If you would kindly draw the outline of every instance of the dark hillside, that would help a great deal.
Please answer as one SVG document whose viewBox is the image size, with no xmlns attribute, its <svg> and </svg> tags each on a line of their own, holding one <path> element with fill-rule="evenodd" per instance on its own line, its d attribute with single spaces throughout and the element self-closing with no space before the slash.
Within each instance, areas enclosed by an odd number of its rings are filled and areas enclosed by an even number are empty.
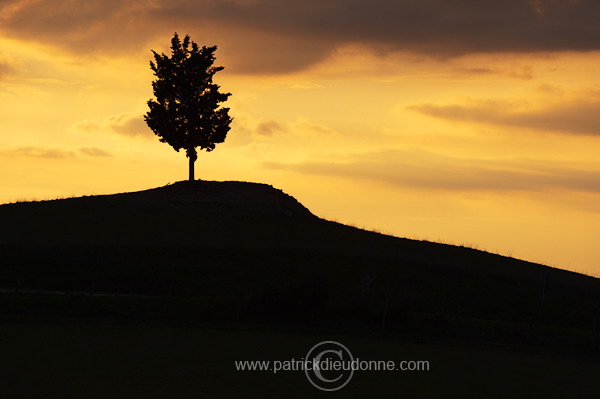
<svg viewBox="0 0 600 399">
<path fill-rule="evenodd" d="M 386 236 L 319 219 L 292 197 L 268 185 L 236 182 L 197 182 L 184 182 L 141 192 L 5 205 L 0 206 L 2 266 L 0 270 L 0 312 L 9 315 L 44 315 L 166 319 L 244 323 L 278 323 L 312 326 L 353 326 L 520 344 L 535 344 L 585 350 L 596 349 L 600 296 L 600 282 L 595 278 L 471 249 Z"/>
</svg>

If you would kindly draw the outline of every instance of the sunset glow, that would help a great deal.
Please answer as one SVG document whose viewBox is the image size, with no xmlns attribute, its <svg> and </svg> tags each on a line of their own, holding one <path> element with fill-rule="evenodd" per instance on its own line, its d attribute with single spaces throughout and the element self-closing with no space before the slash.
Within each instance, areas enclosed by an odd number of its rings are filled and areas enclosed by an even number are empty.
<svg viewBox="0 0 600 399">
<path fill-rule="evenodd" d="M 182 0 L 77 2 L 68 0 L 8 0 L 0 4 L 0 202 L 144 190 L 187 178 L 186 156 L 159 142 L 142 120 L 152 94 L 151 49 L 166 53 L 172 33 L 189 34 L 199 45 L 218 45 L 216 64 L 226 68 L 214 78 L 231 97 L 227 104 L 235 121 L 226 141 L 210 153 L 199 153 L 195 176 L 207 180 L 238 180 L 268 183 L 295 197 L 318 216 L 398 236 L 464 245 L 592 275 L 600 275 L 600 27 L 600 3 L 590 0 L 513 0 L 498 2 L 425 0 L 369 1 Z"/>
</svg>

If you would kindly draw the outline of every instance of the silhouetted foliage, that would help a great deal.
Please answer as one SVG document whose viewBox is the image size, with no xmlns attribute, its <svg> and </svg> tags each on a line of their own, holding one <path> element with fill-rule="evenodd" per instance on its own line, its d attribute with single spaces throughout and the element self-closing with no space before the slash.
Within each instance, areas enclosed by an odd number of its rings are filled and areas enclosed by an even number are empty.
<svg viewBox="0 0 600 399">
<path fill-rule="evenodd" d="M 149 65 L 157 78 L 152 84 L 156 100 L 152 99 L 148 101 L 149 111 L 145 116 L 145 121 L 162 142 L 168 143 L 177 151 L 184 148 L 189 159 L 189 180 L 194 180 L 194 163 L 197 158 L 196 146 L 211 152 L 215 148 L 215 144 L 224 142 L 232 119 L 229 115 L 229 108 L 219 107 L 220 103 L 226 101 L 231 93 L 219 93 L 220 86 L 213 83 L 213 75 L 225 68 L 213 66 L 216 46 L 201 48 L 186 35 L 182 42 L 176 32 L 171 41 L 171 57 L 153 51 L 155 62 L 151 61 Z"/>
</svg>

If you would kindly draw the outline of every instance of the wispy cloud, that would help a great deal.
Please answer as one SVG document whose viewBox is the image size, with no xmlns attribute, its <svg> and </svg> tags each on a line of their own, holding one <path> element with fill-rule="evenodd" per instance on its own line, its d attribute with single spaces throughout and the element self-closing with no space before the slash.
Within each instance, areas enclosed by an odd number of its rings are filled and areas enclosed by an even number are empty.
<svg viewBox="0 0 600 399">
<path fill-rule="evenodd" d="M 337 161 L 315 161 L 295 164 L 275 163 L 264 163 L 264 167 L 272 169 L 286 169 L 306 174 L 329 175 L 355 179 L 363 179 L 382 182 L 396 186 L 430 190 L 461 191 L 500 191 L 541 192 L 560 190 L 600 193 L 600 170 L 589 169 L 589 166 L 575 163 L 551 162 L 544 160 L 510 158 L 506 159 L 483 159 L 450 157 L 419 149 L 395 149 L 366 152 L 352 155 Z"/>
<path fill-rule="evenodd" d="M 141 114 L 133 113 L 122 113 L 122 114 L 111 116 L 106 121 L 106 125 L 115 132 L 121 135 L 135 137 L 153 138 L 153 133 L 148 127 Z"/>
<path fill-rule="evenodd" d="M 82 121 L 79 121 L 73 124 L 72 127 L 74 130 L 87 133 L 94 132 L 100 129 L 99 125 L 92 121 L 86 120 Z"/>
<path fill-rule="evenodd" d="M 0 150 L 0 156 L 17 157 L 27 157 L 53 159 L 65 159 L 76 158 L 78 153 L 92 157 L 109 157 L 113 155 L 109 152 L 99 147 L 80 147 L 75 150 L 64 148 L 40 146 L 18 146 Z"/>
<path fill-rule="evenodd" d="M 272 120 L 270 121 L 262 122 L 257 126 L 256 130 L 257 134 L 270 137 L 278 133 L 285 133 L 285 128 L 281 126 L 278 122 Z"/>
<path fill-rule="evenodd" d="M 108 117 L 100 123 L 88 120 L 79 121 L 73 124 L 72 128 L 77 131 L 85 133 L 91 133 L 109 130 L 122 136 L 133 137 L 152 138 L 153 136 L 152 132 L 148 127 L 143 118 L 143 115 L 139 113 L 120 113 L 122 114 L 112 115 Z"/>
<path fill-rule="evenodd" d="M 81 153 L 88 156 L 95 157 L 109 157 L 113 155 L 109 152 L 103 149 L 96 147 L 81 147 L 77 150 Z"/>
<path fill-rule="evenodd" d="M 587 96 L 573 99 L 567 99 L 541 106 L 524 101 L 498 100 L 477 100 L 464 104 L 453 104 L 443 105 L 424 103 L 407 106 L 405 109 L 436 118 L 457 122 L 467 122 L 518 127 L 570 134 L 600 136 L 600 93 L 591 93 Z"/>
<path fill-rule="evenodd" d="M 530 66 L 525 65 L 525 66 L 514 67 L 508 68 L 483 66 L 481 67 L 477 67 L 463 68 L 455 69 L 455 72 L 468 75 L 475 76 L 486 76 L 484 77 L 495 75 L 504 76 L 516 79 L 525 80 L 530 80 L 534 78 L 533 72 L 533 68 Z"/>
<path fill-rule="evenodd" d="M 17 147 L 1 150 L 0 154 L 6 156 L 20 156 L 40 158 L 57 159 L 61 159 L 74 157 L 75 155 L 72 151 L 60 148 L 53 147 L 35 146 L 17 146 Z"/>
<path fill-rule="evenodd" d="M 4 78 L 6 76 L 16 73 L 18 69 L 16 64 L 8 57 L 4 55 L 0 54 L 0 79 Z"/>
</svg>

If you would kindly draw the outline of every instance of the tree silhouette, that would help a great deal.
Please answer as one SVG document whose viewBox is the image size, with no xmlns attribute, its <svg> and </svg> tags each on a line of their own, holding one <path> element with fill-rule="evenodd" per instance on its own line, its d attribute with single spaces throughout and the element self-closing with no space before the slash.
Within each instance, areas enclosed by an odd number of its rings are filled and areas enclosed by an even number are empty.
<svg viewBox="0 0 600 399">
<path fill-rule="evenodd" d="M 194 164 L 197 159 L 196 146 L 211 152 L 215 148 L 215 144 L 224 142 L 232 119 L 229 115 L 229 108 L 219 107 L 220 103 L 226 101 L 231 94 L 218 92 L 220 87 L 213 83 L 213 75 L 225 68 L 213 66 L 215 58 L 214 53 L 217 47 L 199 47 L 187 34 L 182 42 L 176 32 L 171 40 L 171 57 L 153 51 L 155 62 L 150 61 L 150 66 L 157 79 L 152 82 L 153 91 L 156 98 L 148 101 L 149 111 L 144 118 L 149 127 L 159 138 L 161 142 L 170 144 L 178 153 L 180 149 L 185 149 L 189 162 L 189 180 L 194 181 Z"/>
</svg>

